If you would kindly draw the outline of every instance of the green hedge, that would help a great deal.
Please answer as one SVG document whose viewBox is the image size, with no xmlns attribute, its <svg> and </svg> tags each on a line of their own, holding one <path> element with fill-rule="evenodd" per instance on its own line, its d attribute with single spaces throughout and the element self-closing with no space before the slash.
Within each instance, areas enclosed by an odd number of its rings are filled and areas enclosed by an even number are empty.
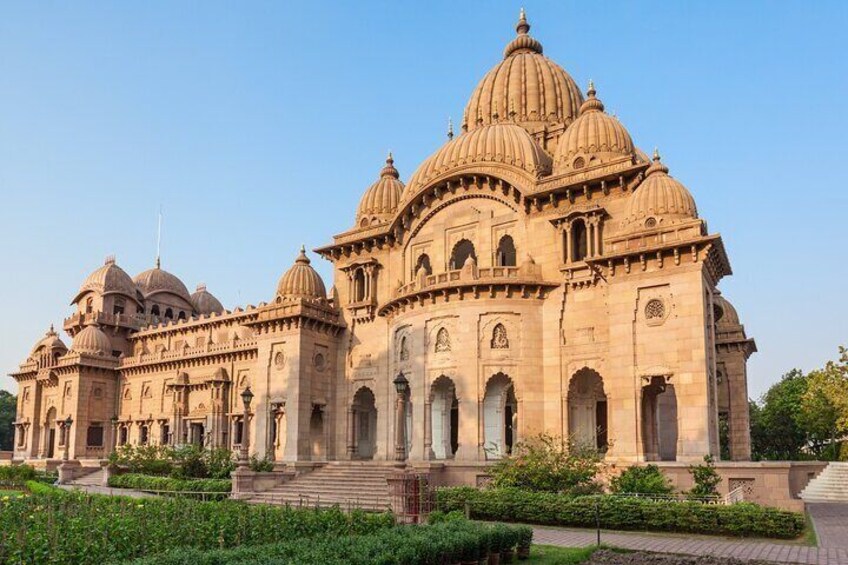
<svg viewBox="0 0 848 565">
<path fill-rule="evenodd" d="M 23 464 L 21 465 L 6 465 L 0 466 L 0 485 L 7 486 L 23 486 L 28 481 L 36 481 L 48 484 L 54 483 L 58 477 L 57 473 L 52 473 L 36 470 L 33 466 Z"/>
<path fill-rule="evenodd" d="M 602 528 L 620 530 L 665 531 L 722 535 L 767 537 L 789 539 L 797 537 L 804 531 L 805 521 L 803 514 L 747 503 L 728 505 L 713 505 L 689 501 L 664 501 L 614 496 L 588 497 L 573 497 L 551 493 L 532 492 L 513 489 L 495 489 L 479 490 L 472 487 L 441 488 L 436 492 L 437 508 L 445 512 L 465 509 L 467 504 L 473 518 L 561 526 L 596 527 L 596 503 L 599 507 Z"/>
<path fill-rule="evenodd" d="M 232 484 L 230 479 L 178 479 L 129 473 L 130 474 L 115 475 L 111 476 L 108 483 L 110 487 L 119 488 L 126 488 L 147 491 L 189 492 L 200 493 L 221 493 L 228 496 L 231 491 Z"/>
<path fill-rule="evenodd" d="M 274 543 L 296 538 L 315 536 L 333 539 L 343 536 L 368 534 L 393 526 L 394 518 L 389 514 L 368 514 L 357 511 L 347 514 L 338 509 L 314 510 L 250 504 L 232 501 L 203 502 L 181 498 L 162 497 L 137 499 L 70 492 L 31 482 L 27 485 L 34 494 L 0 502 L 0 563 L 100 565 L 105 562 L 125 560 L 183 547 L 189 547 L 202 550 Z"/>
<path fill-rule="evenodd" d="M 523 543 L 528 548 L 533 531 L 528 527 L 492 526 L 461 520 L 426 526 L 401 526 L 364 536 L 348 536 L 332 539 L 299 539 L 276 544 L 221 550 L 205 551 L 182 549 L 133 561 L 131 565 L 273 565 L 315 563 L 326 565 L 361 565 L 384 564 L 422 565 L 435 563 L 476 562 L 490 551 L 512 549 Z"/>
</svg>

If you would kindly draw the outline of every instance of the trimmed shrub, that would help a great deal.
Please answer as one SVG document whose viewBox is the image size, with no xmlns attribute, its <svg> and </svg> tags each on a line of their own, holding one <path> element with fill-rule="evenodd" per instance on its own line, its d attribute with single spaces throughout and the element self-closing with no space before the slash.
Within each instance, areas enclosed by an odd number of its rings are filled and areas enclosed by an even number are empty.
<svg viewBox="0 0 848 565">
<path fill-rule="evenodd" d="M 661 495 L 669 495 L 673 492 L 673 488 L 669 480 L 656 465 L 650 464 L 646 466 L 632 466 L 628 468 L 618 476 L 613 478 L 610 484 L 610 490 L 614 493 L 631 493 Z"/>
<path fill-rule="evenodd" d="M 156 552 L 188 547 L 203 550 L 265 544 L 305 537 L 315 537 L 333 540 L 343 536 L 371 534 L 395 525 L 391 514 L 369 514 L 359 511 L 345 513 L 338 509 L 316 510 L 249 504 L 227 500 L 219 502 L 203 502 L 181 498 L 162 497 L 139 499 L 77 493 L 29 482 L 33 495 L 15 498 L 0 503 L 0 563 L 38 563 L 91 565 L 136 558 Z"/>
<path fill-rule="evenodd" d="M 560 526 L 595 527 L 596 505 L 599 509 L 602 528 L 622 530 L 663 531 L 720 535 L 767 537 L 789 539 L 798 537 L 806 527 L 803 514 L 747 503 L 728 505 L 715 505 L 692 501 L 670 501 L 610 496 L 571 496 L 552 493 L 532 492 L 515 489 L 495 489 L 479 490 L 472 487 L 439 488 L 436 492 L 437 509 L 444 512 L 463 511 L 468 505 L 472 518 L 496 521 L 507 521 Z"/>
<path fill-rule="evenodd" d="M 224 496 L 217 498 L 226 498 L 231 491 L 232 483 L 230 479 L 176 479 L 165 477 L 160 477 L 129 473 L 121 475 L 114 475 L 109 478 L 109 486 L 116 488 L 125 488 L 148 491 L 188 492 L 199 493 L 220 493 Z"/>
<path fill-rule="evenodd" d="M 523 528 L 500 525 L 493 526 L 458 520 L 440 524 L 423 526 L 400 526 L 364 536 L 348 536 L 332 539 L 301 539 L 268 545 L 208 551 L 181 549 L 133 561 L 131 565 L 277 565 L 311 563 L 326 565 L 362 565 L 383 564 L 426 565 L 433 563 L 451 563 L 461 561 L 477 561 L 491 549 L 488 542 L 493 532 L 497 531 L 504 549 L 513 548 L 526 533 Z"/>
</svg>

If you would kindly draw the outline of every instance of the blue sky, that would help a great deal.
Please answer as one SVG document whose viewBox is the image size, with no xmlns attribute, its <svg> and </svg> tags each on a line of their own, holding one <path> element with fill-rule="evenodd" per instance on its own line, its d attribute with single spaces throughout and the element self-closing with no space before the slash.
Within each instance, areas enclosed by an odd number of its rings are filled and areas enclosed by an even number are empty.
<svg viewBox="0 0 848 565">
<path fill-rule="evenodd" d="M 360 194 L 375 179 L 390 148 L 403 179 L 444 140 L 448 115 L 458 124 L 468 96 L 514 34 L 519 2 L 429 2 L 356 3 L 148 2 L 3 2 L 0 6 L 0 280 L 3 320 L 0 324 L 0 372 L 13 371 L 47 327 L 72 313 L 68 304 L 86 275 L 111 254 L 132 275 L 154 264 L 157 212 L 164 209 L 162 266 L 180 276 L 191 289 L 201 281 L 229 307 L 268 300 L 302 243 L 314 248 L 351 226 Z M 845 299 L 848 189 L 842 175 L 848 150 L 848 71 L 844 35 L 848 20 L 848 2 L 573 2 L 525 2 L 534 37 L 583 86 L 593 78 L 609 112 L 615 112 L 644 150 L 658 146 L 672 173 L 690 188 L 711 231 L 722 233 L 735 274 L 720 284 L 760 347 L 748 366 L 752 397 L 792 367 L 812 368 L 835 356 L 839 344 L 848 344 L 848 304 Z M 314 263 L 329 281 L 330 264 L 318 259 Z M 0 386 L 14 390 L 14 382 L 3 375 Z"/>
</svg>

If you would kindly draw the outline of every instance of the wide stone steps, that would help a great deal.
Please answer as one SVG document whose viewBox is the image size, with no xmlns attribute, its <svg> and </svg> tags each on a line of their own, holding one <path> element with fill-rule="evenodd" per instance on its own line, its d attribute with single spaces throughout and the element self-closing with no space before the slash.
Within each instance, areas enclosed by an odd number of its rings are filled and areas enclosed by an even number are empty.
<svg viewBox="0 0 848 565">
<path fill-rule="evenodd" d="M 810 481 L 800 494 L 800 497 L 806 502 L 823 502 L 848 503 L 848 463 L 842 462 L 831 462 L 819 475 Z"/>
<path fill-rule="evenodd" d="M 76 478 L 71 483 L 71 484 L 83 486 L 98 486 L 102 485 L 102 476 L 103 471 L 101 467 L 84 467 L 78 471 Z"/>
<path fill-rule="evenodd" d="M 386 511 L 390 505 L 389 487 L 385 477 L 391 469 L 377 465 L 368 466 L 360 463 L 344 464 L 334 463 L 298 476 L 284 484 L 262 493 L 255 494 L 249 501 L 276 504 L 286 504 L 294 506 L 325 507 L 339 506 L 344 509 L 353 509 L 357 508 L 370 511 Z"/>
</svg>

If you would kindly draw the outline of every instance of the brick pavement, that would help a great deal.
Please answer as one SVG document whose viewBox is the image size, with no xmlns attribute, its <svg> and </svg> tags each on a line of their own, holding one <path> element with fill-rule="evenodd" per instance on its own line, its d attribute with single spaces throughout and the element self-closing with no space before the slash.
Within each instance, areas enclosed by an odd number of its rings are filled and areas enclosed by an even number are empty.
<svg viewBox="0 0 848 565">
<path fill-rule="evenodd" d="M 625 549 L 654 552 L 731 557 L 743 560 L 758 560 L 779 563 L 800 563 L 816 565 L 848 565 L 848 548 L 834 547 L 815 547 L 782 543 L 774 543 L 744 540 L 715 539 L 638 533 L 610 532 L 601 532 L 601 543 Z M 535 527 L 534 532 L 534 543 L 567 547 L 582 547 L 594 545 L 596 541 L 596 532 L 591 530 L 557 529 Z"/>
<path fill-rule="evenodd" d="M 820 547 L 848 549 L 848 504 L 834 503 L 808 503 L 807 509 L 812 518 Z"/>
</svg>

